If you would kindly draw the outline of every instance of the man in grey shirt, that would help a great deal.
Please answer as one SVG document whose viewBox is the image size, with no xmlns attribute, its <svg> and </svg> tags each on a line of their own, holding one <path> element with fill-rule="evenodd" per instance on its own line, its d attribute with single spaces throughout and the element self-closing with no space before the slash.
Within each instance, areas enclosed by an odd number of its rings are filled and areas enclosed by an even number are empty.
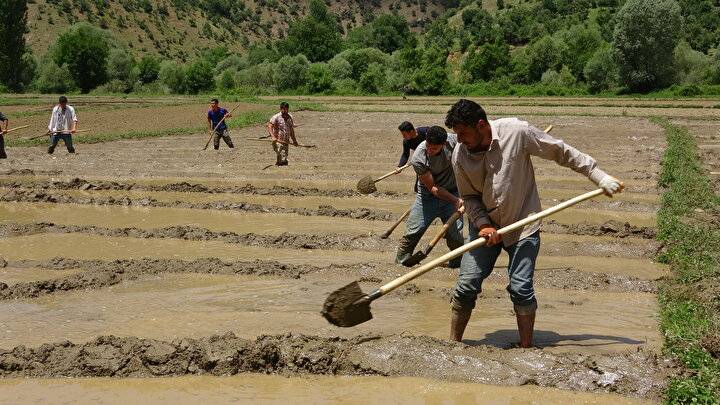
<svg viewBox="0 0 720 405">
<path fill-rule="evenodd" d="M 482 237 L 487 239 L 487 244 L 464 254 L 456 287 L 452 299 L 451 339 L 460 342 L 484 280 L 489 276 L 501 251 L 506 250 L 509 256 L 509 284 L 507 288 L 516 314 L 521 347 L 531 347 L 537 301 L 533 286 L 535 263 L 540 246 L 539 221 L 516 231 L 499 235 L 496 230 L 541 211 L 540 199 L 537 190 L 531 156 L 552 160 L 588 177 L 592 182 L 603 188 L 608 196 L 622 191 L 623 185 L 620 181 L 600 170 L 593 158 L 517 118 L 507 118 L 489 121 L 483 108 L 473 101 L 461 99 L 447 113 L 445 125 L 456 132 L 460 143 L 453 153 L 452 162 L 460 195 L 464 202 L 469 224 L 469 241 Z"/>
<path fill-rule="evenodd" d="M 411 164 L 418 176 L 416 199 L 408 218 L 406 232 L 400 242 L 397 252 L 396 263 L 402 263 L 410 257 L 423 235 L 438 216 L 445 224 L 454 213 L 461 208 L 464 202 L 459 198 L 451 162 L 452 152 L 458 142 L 455 134 L 448 134 L 443 127 L 434 126 L 427 131 L 426 140 L 418 145 L 411 160 Z M 461 246 L 464 242 L 462 234 L 463 220 L 459 219 L 449 227 L 445 237 L 447 245 L 451 250 Z M 456 269 L 460 266 L 461 258 L 451 260 L 449 266 Z"/>
</svg>

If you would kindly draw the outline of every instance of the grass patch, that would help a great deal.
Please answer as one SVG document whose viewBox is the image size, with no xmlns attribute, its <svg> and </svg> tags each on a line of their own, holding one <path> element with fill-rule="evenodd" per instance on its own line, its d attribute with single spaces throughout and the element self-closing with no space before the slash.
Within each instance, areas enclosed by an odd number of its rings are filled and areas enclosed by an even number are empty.
<svg viewBox="0 0 720 405">
<path fill-rule="evenodd" d="M 168 136 L 186 135 L 202 133 L 207 133 L 207 126 L 201 126 L 178 128 L 174 128 L 151 131 L 135 131 L 103 133 L 79 134 L 73 137 L 73 143 L 96 143 L 113 141 L 127 139 L 137 139 Z M 228 121 L 229 128 L 241 128 L 261 124 L 267 121 L 274 110 L 245 112 L 236 115 Z M 7 146 L 24 147 L 44 145 L 48 143 L 48 137 L 43 137 L 36 139 L 8 139 Z"/>
<path fill-rule="evenodd" d="M 683 376 L 674 378 L 670 383 L 667 392 L 667 403 L 720 404 L 720 360 L 717 349 L 707 342 L 717 342 L 720 337 L 720 233 L 720 199 L 712 190 L 709 178 L 704 174 L 697 152 L 696 142 L 684 127 L 676 126 L 661 118 L 656 118 L 652 121 L 662 126 L 666 132 L 668 145 L 662 160 L 662 170 L 659 182 L 665 190 L 658 216 L 658 237 L 665 245 L 665 249 L 657 258 L 662 262 L 669 264 L 674 274 L 673 278 L 665 282 L 660 291 L 661 328 L 665 338 L 665 352 L 679 360 L 688 371 Z"/>
</svg>

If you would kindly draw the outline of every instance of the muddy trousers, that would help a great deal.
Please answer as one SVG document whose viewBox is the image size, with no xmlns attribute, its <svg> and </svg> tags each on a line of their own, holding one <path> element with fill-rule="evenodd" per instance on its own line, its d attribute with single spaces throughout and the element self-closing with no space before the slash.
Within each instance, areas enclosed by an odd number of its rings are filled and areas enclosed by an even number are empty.
<svg viewBox="0 0 720 405">
<path fill-rule="evenodd" d="M 454 205 L 448 202 L 431 195 L 425 196 L 417 192 L 416 199 L 406 222 L 407 226 L 406 231 L 400 242 L 397 250 L 396 263 L 401 263 L 412 255 L 417 245 L 424 234 L 436 218 L 440 218 L 445 224 L 455 211 Z M 463 222 L 461 218 L 449 227 L 448 231 L 445 236 L 446 243 L 449 249 L 453 250 L 463 245 L 464 241 L 462 234 Z M 449 262 L 449 267 L 454 268 L 460 267 L 461 257 L 457 257 Z"/>
<path fill-rule="evenodd" d="M 492 272 L 498 257 L 503 249 L 508 253 L 509 257 L 508 271 L 509 277 L 508 291 L 516 313 L 522 315 L 528 315 L 534 313 L 537 305 L 533 284 L 535 265 L 540 246 L 540 232 L 538 231 L 533 234 L 520 240 L 511 246 L 504 247 L 502 243 L 492 246 L 482 246 L 467 252 L 463 256 L 459 274 L 452 300 L 452 307 L 458 310 L 471 309 L 475 307 L 477 297 L 482 289 L 482 283 Z M 468 243 L 478 238 L 478 229 L 470 222 Z"/>
<path fill-rule="evenodd" d="M 50 145 L 48 148 L 48 154 L 52 154 L 60 140 L 62 139 L 69 153 L 76 153 L 72 143 L 72 134 L 64 134 L 56 133 L 51 136 L 50 141 Z"/>
<path fill-rule="evenodd" d="M 6 159 L 7 157 L 5 149 L 4 136 L 2 135 L 0 135 L 0 159 Z"/>
<path fill-rule="evenodd" d="M 276 165 L 287 165 L 288 162 L 287 157 L 288 159 L 289 146 L 290 145 L 286 144 L 275 142 L 273 144 L 273 148 L 276 154 Z"/>
<path fill-rule="evenodd" d="M 221 137 L 226 144 L 230 148 L 234 148 L 234 146 L 231 137 L 230 139 L 228 128 L 224 129 L 219 129 L 214 132 L 213 137 L 213 145 L 215 150 L 219 150 L 220 142 Z"/>
</svg>

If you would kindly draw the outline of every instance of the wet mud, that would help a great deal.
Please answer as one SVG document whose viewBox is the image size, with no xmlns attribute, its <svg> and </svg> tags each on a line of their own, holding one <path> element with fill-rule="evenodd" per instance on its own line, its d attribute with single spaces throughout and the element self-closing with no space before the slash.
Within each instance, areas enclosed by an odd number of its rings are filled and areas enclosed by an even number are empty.
<svg viewBox="0 0 720 405">
<path fill-rule="evenodd" d="M 485 346 L 473 347 L 427 337 L 403 335 L 381 336 L 377 335 L 359 336 L 351 339 L 327 338 L 291 334 L 259 337 L 255 340 L 241 339 L 231 333 L 198 339 L 183 338 L 167 341 L 129 337 L 101 336 L 88 343 L 77 345 L 67 341 L 42 345 L 35 348 L 19 346 L 9 350 L 0 350 L 0 374 L 4 377 L 152 377 L 160 376 L 208 375 L 225 376 L 248 372 L 274 374 L 368 375 L 425 377 L 460 382 L 512 385 L 534 385 L 590 392 L 612 392 L 635 397 L 658 398 L 665 385 L 665 378 L 675 372 L 673 365 L 641 350 L 631 353 L 600 356 L 576 354 L 554 354 L 538 350 L 506 350 Z"/>
<path fill-rule="evenodd" d="M 655 239 L 657 232 L 656 228 L 643 226 L 634 226 L 627 222 L 623 222 L 612 220 L 607 221 L 602 224 L 595 224 L 584 222 L 570 224 L 560 223 L 555 220 L 548 220 L 543 222 L 543 231 L 555 233 L 561 233 L 577 235 L 600 236 L 609 236 L 621 238 L 636 237 L 646 239 Z"/>
<path fill-rule="evenodd" d="M 50 223 L 18 224 L 0 224 L 0 237 L 11 237 L 24 236 L 45 233 L 81 233 L 95 235 L 149 239 L 154 238 L 165 239 L 169 238 L 193 241 L 215 241 L 261 247 L 353 251 L 357 250 L 370 251 L 389 251 L 395 248 L 393 240 L 382 239 L 377 235 L 306 234 L 299 234 L 283 233 L 279 235 L 262 235 L 253 233 L 217 232 L 204 228 L 188 226 L 175 226 L 152 229 L 128 228 L 111 228 L 96 226 L 65 225 Z"/>
<path fill-rule="evenodd" d="M 118 198 L 112 197 L 79 197 L 56 193 L 49 193 L 44 191 L 12 190 L 0 195 L 0 202 L 53 203 L 110 206 L 128 206 L 151 207 L 182 208 L 212 210 L 222 210 L 261 213 L 271 213 L 294 214 L 305 216 L 318 216 L 359 219 L 374 221 L 388 221 L 397 219 L 397 215 L 388 211 L 365 208 L 349 209 L 338 209 L 328 205 L 320 205 L 317 209 L 297 208 L 291 208 L 249 203 L 224 202 L 220 201 L 209 203 L 192 203 L 179 201 L 171 202 L 164 202 L 149 198 L 134 199 L 127 197 Z"/>
</svg>

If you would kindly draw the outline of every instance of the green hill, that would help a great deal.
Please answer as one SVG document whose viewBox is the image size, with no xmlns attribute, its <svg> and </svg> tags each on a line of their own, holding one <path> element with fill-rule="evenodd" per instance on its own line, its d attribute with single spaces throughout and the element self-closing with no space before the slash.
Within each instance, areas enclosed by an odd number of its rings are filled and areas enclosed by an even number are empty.
<svg viewBox="0 0 720 405">
<path fill-rule="evenodd" d="M 253 0 L 249 1 L 231 0 L 50 0 L 30 0 L 28 6 L 28 27 L 27 44 L 38 57 L 44 55 L 59 33 L 73 23 L 85 21 L 110 31 L 119 45 L 128 47 L 136 55 L 153 54 L 180 60 L 188 60 L 199 54 L 202 49 L 223 45 L 232 51 L 242 50 L 251 44 L 271 39 L 283 38 L 287 32 L 289 22 L 307 14 L 309 1 L 271 0 Z M 341 26 L 345 32 L 362 24 L 377 14 L 395 12 L 405 17 L 413 29 L 418 30 L 443 12 L 452 1 L 442 0 L 356 0 L 350 1 L 326 0 L 330 10 L 339 17 Z"/>
</svg>

